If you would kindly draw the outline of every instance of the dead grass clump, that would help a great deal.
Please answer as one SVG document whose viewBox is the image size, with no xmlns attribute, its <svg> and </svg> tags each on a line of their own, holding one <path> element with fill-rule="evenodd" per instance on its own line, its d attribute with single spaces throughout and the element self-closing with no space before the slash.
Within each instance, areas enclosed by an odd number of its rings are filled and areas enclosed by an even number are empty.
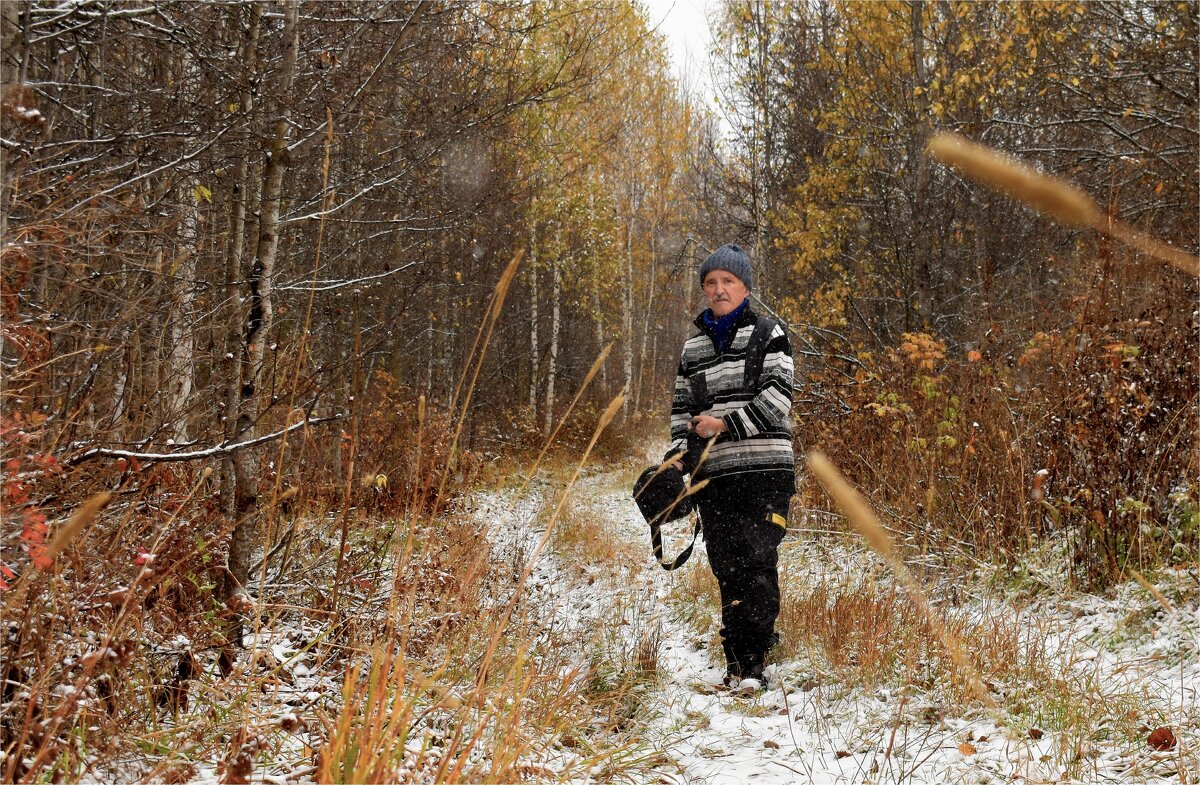
<svg viewBox="0 0 1200 785">
<path fill-rule="evenodd" d="M 626 539 L 611 531 L 607 518 L 599 511 L 589 508 L 583 499 L 574 498 L 568 500 L 561 519 L 555 528 L 554 549 L 569 559 L 586 564 L 616 566 L 635 562 L 644 556 L 644 552 L 634 546 Z M 542 512 L 543 516 L 552 512 L 552 500 L 548 500 Z"/>
<path fill-rule="evenodd" d="M 825 578 L 804 591 L 796 586 L 785 587 L 777 626 L 782 636 L 779 654 L 786 657 L 807 654 L 831 668 L 848 684 L 866 687 L 913 685 L 941 700 L 959 703 L 978 699 L 980 686 L 987 688 L 989 702 L 1008 684 L 1037 680 L 1047 666 L 1045 632 L 1009 611 L 980 608 L 968 614 L 920 607 L 905 590 L 889 579 L 873 575 Z M 947 639 L 960 649 L 954 657 L 946 645 Z"/>
<path fill-rule="evenodd" d="M 662 628 L 657 626 L 639 636 L 634 653 L 634 660 L 638 672 L 654 678 L 659 672 L 659 657 L 662 641 Z"/>
<path fill-rule="evenodd" d="M 692 559 L 682 570 L 681 580 L 673 586 L 671 594 L 674 606 L 684 614 L 690 624 L 700 632 L 716 636 L 720 623 L 720 592 L 718 584 L 709 567 L 706 559 L 694 554 Z"/>
</svg>

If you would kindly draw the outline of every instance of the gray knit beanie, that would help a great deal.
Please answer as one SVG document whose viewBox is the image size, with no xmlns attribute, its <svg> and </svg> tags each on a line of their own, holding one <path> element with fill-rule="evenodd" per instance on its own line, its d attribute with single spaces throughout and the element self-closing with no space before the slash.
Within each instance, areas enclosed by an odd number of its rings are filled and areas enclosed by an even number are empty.
<svg viewBox="0 0 1200 785">
<path fill-rule="evenodd" d="M 743 249 L 735 244 L 726 244 L 719 248 L 706 258 L 699 268 L 699 278 L 702 287 L 706 275 L 713 270 L 725 270 L 736 276 L 744 283 L 748 290 L 753 289 L 753 276 L 749 257 Z"/>
</svg>

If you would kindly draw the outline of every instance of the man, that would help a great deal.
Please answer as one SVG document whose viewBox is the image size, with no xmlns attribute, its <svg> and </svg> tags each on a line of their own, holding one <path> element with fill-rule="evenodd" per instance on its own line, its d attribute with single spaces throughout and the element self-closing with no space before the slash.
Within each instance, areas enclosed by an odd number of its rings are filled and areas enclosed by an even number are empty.
<svg viewBox="0 0 1200 785">
<path fill-rule="evenodd" d="M 789 340 L 781 325 L 768 320 L 769 332 L 760 332 L 758 350 L 751 349 L 755 326 L 763 318 L 748 306 L 753 277 L 749 256 L 739 247 L 728 243 L 707 257 L 699 268 L 699 279 L 709 307 L 694 321 L 699 331 L 685 342 L 676 379 L 671 418 L 672 447 L 667 460 L 686 452 L 689 433 L 707 440 L 716 437 L 701 465 L 695 467 L 695 449 L 675 464 L 695 481 L 706 478 L 710 483 L 696 495 L 709 562 L 721 592 L 721 634 L 727 666 L 725 684 L 753 689 L 762 687 L 766 652 L 777 640 L 774 629 L 780 603 L 777 569 L 777 548 L 785 534 L 789 501 L 795 490 L 795 470 L 790 421 L 793 369 Z M 761 373 L 747 366 L 747 354 L 762 358 Z"/>
</svg>

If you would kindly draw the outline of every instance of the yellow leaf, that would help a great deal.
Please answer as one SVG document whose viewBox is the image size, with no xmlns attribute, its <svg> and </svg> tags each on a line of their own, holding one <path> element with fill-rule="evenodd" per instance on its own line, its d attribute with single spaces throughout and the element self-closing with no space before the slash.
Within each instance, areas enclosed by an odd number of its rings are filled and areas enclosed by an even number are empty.
<svg viewBox="0 0 1200 785">
<path fill-rule="evenodd" d="M 203 185 L 197 184 L 192 192 L 197 203 L 202 202 L 200 201 L 211 203 L 212 199 L 212 191 Z"/>
</svg>

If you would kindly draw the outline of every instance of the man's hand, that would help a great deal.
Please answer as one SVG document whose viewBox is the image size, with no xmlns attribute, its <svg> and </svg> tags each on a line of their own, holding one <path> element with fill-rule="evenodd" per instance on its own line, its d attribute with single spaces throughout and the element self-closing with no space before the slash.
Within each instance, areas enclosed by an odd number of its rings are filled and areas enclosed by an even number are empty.
<svg viewBox="0 0 1200 785">
<path fill-rule="evenodd" d="M 719 434 L 727 430 L 723 420 L 706 415 L 698 415 L 690 420 L 688 425 L 689 429 L 698 435 L 703 438 L 710 438 Z"/>
</svg>

